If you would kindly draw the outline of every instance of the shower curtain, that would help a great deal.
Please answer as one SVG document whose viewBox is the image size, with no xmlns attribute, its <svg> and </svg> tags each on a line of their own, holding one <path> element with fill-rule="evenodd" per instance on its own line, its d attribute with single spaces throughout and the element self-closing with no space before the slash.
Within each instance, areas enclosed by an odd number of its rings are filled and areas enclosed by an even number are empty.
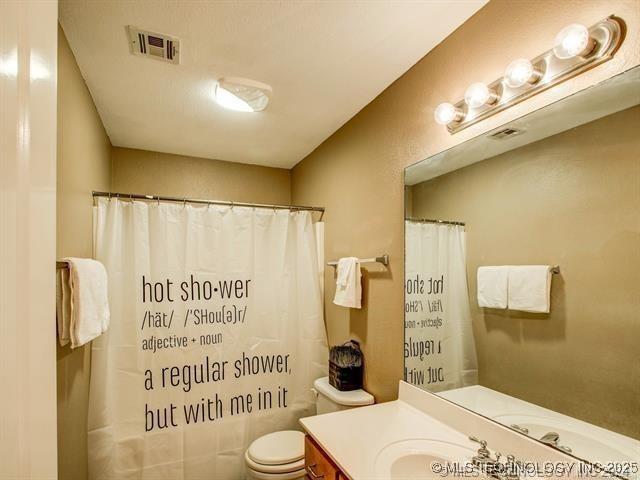
<svg viewBox="0 0 640 480">
<path fill-rule="evenodd" d="M 88 426 L 89 479 L 235 480 L 244 478 L 244 452 L 253 439 L 273 431 L 298 428 L 297 419 L 314 413 L 313 380 L 327 373 L 327 353 L 318 270 L 317 246 L 311 216 L 309 212 L 148 202 L 133 202 L 101 198 L 94 209 L 94 245 L 96 257 L 108 270 L 111 329 L 93 343 Z"/>
<path fill-rule="evenodd" d="M 405 380 L 434 392 L 477 384 L 477 359 L 472 329 L 466 273 L 466 250 L 464 226 L 406 221 L 405 298 Z"/>
</svg>

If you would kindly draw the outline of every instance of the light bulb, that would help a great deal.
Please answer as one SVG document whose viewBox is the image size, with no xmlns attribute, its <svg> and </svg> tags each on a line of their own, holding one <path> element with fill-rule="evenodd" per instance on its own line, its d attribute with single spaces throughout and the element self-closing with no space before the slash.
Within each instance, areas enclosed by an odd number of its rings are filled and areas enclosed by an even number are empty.
<svg viewBox="0 0 640 480">
<path fill-rule="evenodd" d="M 436 122 L 441 125 L 448 125 L 457 121 L 460 121 L 463 117 L 462 111 L 450 103 L 444 102 L 437 106 L 434 112 L 434 118 Z"/>
<path fill-rule="evenodd" d="M 578 56 L 585 56 L 592 52 L 595 47 L 596 43 L 590 36 L 588 29 L 584 25 L 578 24 L 571 24 L 561 30 L 556 36 L 553 50 L 556 57 L 560 59 L 566 59 Z"/>
<path fill-rule="evenodd" d="M 465 101 L 470 108 L 478 108 L 484 105 L 494 104 L 498 98 L 494 90 L 489 89 L 487 85 L 481 82 L 477 82 L 468 87 L 465 93 Z"/>
<path fill-rule="evenodd" d="M 537 82 L 541 77 L 540 72 L 536 70 L 531 61 L 523 58 L 515 60 L 510 63 L 505 71 L 505 83 L 512 88 L 519 88 L 527 84 L 532 84 Z"/>
</svg>

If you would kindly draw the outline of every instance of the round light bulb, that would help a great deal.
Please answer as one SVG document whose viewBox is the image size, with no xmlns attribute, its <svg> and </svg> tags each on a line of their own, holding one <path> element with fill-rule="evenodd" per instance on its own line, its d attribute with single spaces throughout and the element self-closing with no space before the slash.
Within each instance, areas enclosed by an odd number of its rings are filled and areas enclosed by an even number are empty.
<svg viewBox="0 0 640 480">
<path fill-rule="evenodd" d="M 530 84 L 534 83 L 541 77 L 534 67 L 531 61 L 523 58 L 515 60 L 509 64 L 505 72 L 505 83 L 512 88 L 519 88 L 529 83 Z"/>
<path fill-rule="evenodd" d="M 456 121 L 459 121 L 462 117 L 462 112 L 450 103 L 444 102 L 437 106 L 434 112 L 434 118 L 436 122 L 441 125 L 448 125 Z"/>
<path fill-rule="evenodd" d="M 465 101 L 470 108 L 478 108 L 484 105 L 495 103 L 497 96 L 487 85 L 481 82 L 477 82 L 468 87 L 465 93 Z"/>
<path fill-rule="evenodd" d="M 595 42 L 590 36 L 588 29 L 584 25 L 578 24 L 571 24 L 561 30 L 556 36 L 553 50 L 556 57 L 560 59 L 567 59 L 575 57 L 588 55 L 595 48 Z"/>
</svg>

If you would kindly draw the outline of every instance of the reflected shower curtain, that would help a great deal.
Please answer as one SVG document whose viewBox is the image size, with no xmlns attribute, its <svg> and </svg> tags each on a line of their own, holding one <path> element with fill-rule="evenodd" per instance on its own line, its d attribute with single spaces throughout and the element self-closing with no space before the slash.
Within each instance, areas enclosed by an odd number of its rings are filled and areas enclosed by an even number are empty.
<svg viewBox="0 0 640 480">
<path fill-rule="evenodd" d="M 315 236 L 310 213 L 235 207 L 203 206 L 150 202 L 131 202 L 100 198 L 94 210 L 94 246 L 97 259 L 104 263 L 108 272 L 111 319 L 111 329 L 93 343 L 88 428 L 89 471 L 91 479 L 172 479 L 244 479 L 244 452 L 253 439 L 273 431 L 298 428 L 297 419 L 314 413 L 313 380 L 326 374 L 327 353 L 318 270 Z"/>
<path fill-rule="evenodd" d="M 434 392 L 477 384 L 477 359 L 472 329 L 466 273 L 466 247 L 464 226 L 405 221 L 406 246 L 405 295 L 405 380 Z"/>
</svg>

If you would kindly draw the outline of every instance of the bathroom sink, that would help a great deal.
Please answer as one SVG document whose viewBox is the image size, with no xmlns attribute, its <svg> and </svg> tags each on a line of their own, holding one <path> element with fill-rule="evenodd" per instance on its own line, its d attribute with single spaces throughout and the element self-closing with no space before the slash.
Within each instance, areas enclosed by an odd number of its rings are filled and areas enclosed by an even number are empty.
<svg viewBox="0 0 640 480">
<path fill-rule="evenodd" d="M 471 449 L 458 444 L 432 439 L 408 439 L 388 444 L 376 456 L 374 468 L 376 478 L 383 478 L 391 480 L 415 480 L 440 479 L 446 477 L 447 468 L 452 468 L 457 463 L 462 469 L 476 452 Z"/>
</svg>

